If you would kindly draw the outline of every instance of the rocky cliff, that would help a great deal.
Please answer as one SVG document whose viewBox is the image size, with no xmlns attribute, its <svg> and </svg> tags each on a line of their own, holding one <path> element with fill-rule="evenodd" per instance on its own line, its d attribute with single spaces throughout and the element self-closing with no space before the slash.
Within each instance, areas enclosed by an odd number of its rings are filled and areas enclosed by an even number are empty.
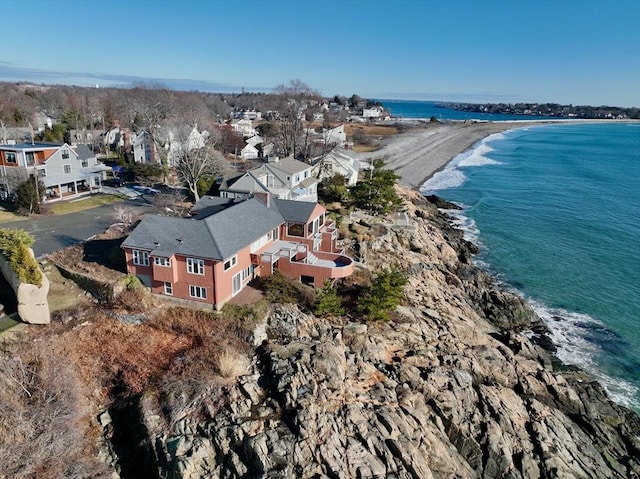
<svg viewBox="0 0 640 479">
<path fill-rule="evenodd" d="M 222 388 L 206 391 L 172 424 L 163 423 L 163 414 L 150 403 L 144 406 L 144 422 L 158 463 L 159 478 L 239 477 L 428 478 L 638 477 L 640 473 L 640 422 L 637 414 L 609 401 L 600 385 L 575 368 L 562 367 L 554 360 L 544 327 L 524 300 L 502 290 L 470 263 L 472 248 L 438 211 L 417 194 L 405 191 L 408 224 L 384 224 L 380 218 L 352 217 L 353 230 L 357 230 L 363 267 L 374 269 L 393 264 L 407 272 L 406 300 L 389 323 L 362 323 L 343 318 L 324 320 L 307 314 L 294 305 L 274 306 L 258 339 L 251 373 Z"/>
</svg>

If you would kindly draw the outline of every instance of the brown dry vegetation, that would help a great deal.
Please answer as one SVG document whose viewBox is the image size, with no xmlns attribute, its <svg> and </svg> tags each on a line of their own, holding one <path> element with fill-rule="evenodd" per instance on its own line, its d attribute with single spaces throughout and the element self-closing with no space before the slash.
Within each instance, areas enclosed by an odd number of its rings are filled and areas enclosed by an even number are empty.
<svg viewBox="0 0 640 479">
<path fill-rule="evenodd" d="M 400 132 L 396 126 L 372 125 L 363 124 L 357 123 L 346 123 L 345 126 L 345 133 L 348 135 L 353 135 L 355 131 L 361 131 L 366 135 L 382 137 L 387 137 L 396 135 Z"/>
<path fill-rule="evenodd" d="M 231 308 L 222 313 L 199 311 L 183 308 L 171 308 L 150 299 L 147 293 L 134 290 L 125 293 L 120 299 L 107 307 L 97 306 L 64 312 L 64 322 L 54 321 L 49 327 L 30 327 L 25 334 L 0 352 L 3 367 L 0 373 L 0 456 L 2 460 L 1 478 L 106 477 L 108 467 L 98 460 L 97 448 L 102 431 L 95 418 L 115 401 L 134 395 L 151 396 L 165 414 L 168 425 L 203 387 L 224 386 L 234 374 L 241 374 L 250 350 L 246 338 L 256 315 L 251 308 Z M 143 314 L 143 324 L 132 325 L 124 322 L 142 301 L 149 309 Z"/>
</svg>

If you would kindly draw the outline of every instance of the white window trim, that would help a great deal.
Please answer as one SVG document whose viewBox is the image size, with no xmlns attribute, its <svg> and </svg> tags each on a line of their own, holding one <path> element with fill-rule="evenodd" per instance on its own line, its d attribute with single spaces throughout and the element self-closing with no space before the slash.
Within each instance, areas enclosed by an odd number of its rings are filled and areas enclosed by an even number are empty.
<svg viewBox="0 0 640 479">
<path fill-rule="evenodd" d="M 148 251 L 133 249 L 132 252 L 133 259 L 133 263 L 134 265 L 145 266 L 149 266 L 149 253 Z"/>
<path fill-rule="evenodd" d="M 237 263 L 237 255 L 234 255 L 224 261 L 223 264 L 224 271 L 226 271 L 230 269 L 236 265 Z M 228 266 L 226 265 L 229 264 Z"/>
<path fill-rule="evenodd" d="M 204 275 L 204 260 L 195 258 L 187 258 L 186 260 L 187 268 L 187 272 L 191 274 L 200 275 Z"/>
<path fill-rule="evenodd" d="M 198 299 L 207 299 L 207 288 L 202 286 L 193 285 L 189 285 L 189 293 L 190 297 Z"/>
<path fill-rule="evenodd" d="M 70 164 L 63 164 L 63 173 L 66 174 L 71 174 L 72 172 L 72 165 Z M 67 173 L 66 168 L 67 167 L 69 167 L 69 171 Z"/>
<path fill-rule="evenodd" d="M 173 296 L 173 286 L 171 282 L 164 282 L 164 294 L 166 295 Z"/>
<path fill-rule="evenodd" d="M 154 257 L 154 263 L 156 266 L 165 267 L 171 267 L 171 258 L 157 257 L 158 256 Z"/>
</svg>

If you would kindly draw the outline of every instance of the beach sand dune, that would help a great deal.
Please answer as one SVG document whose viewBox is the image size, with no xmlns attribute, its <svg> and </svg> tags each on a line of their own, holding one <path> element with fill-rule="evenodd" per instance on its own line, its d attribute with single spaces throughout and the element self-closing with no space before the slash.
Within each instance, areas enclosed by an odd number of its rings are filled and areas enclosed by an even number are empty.
<svg viewBox="0 0 640 479">
<path fill-rule="evenodd" d="M 374 152 L 358 154 L 359 158 L 370 160 L 378 158 L 384 159 L 386 167 L 395 171 L 400 177 L 400 183 L 413 188 L 419 188 L 424 182 L 448 163 L 459 154 L 465 151 L 482 139 L 492 134 L 516 128 L 530 126 L 535 123 L 515 122 L 494 122 L 492 123 L 463 123 L 429 124 L 423 127 L 417 127 L 388 139 L 380 149 Z"/>
</svg>

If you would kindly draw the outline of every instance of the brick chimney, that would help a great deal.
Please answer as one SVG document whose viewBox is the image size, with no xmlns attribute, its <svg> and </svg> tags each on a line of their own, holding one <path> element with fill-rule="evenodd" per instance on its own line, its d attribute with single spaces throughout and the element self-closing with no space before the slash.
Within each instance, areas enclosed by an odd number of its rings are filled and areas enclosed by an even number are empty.
<svg viewBox="0 0 640 479">
<path fill-rule="evenodd" d="M 271 196 L 270 192 L 266 191 L 268 192 L 256 192 L 254 193 L 254 197 L 262 202 L 269 208 L 270 208 L 271 204 Z"/>
</svg>

